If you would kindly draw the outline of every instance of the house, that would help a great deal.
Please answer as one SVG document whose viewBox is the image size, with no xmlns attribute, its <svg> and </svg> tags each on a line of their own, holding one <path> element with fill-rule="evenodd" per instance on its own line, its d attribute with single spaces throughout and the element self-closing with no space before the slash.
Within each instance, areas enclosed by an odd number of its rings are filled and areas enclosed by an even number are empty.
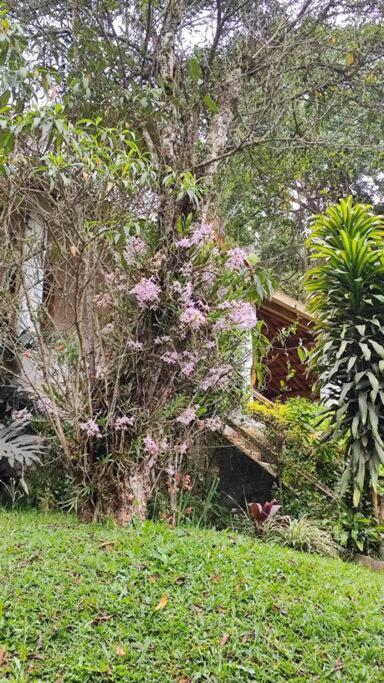
<svg viewBox="0 0 384 683">
<path fill-rule="evenodd" d="M 270 348 L 265 361 L 264 380 L 262 384 L 258 384 L 255 374 L 251 378 L 252 387 L 266 398 L 273 401 L 277 399 L 284 400 L 293 397 L 313 397 L 313 381 L 308 374 L 308 369 L 299 355 L 299 348 L 310 349 L 314 342 L 313 334 L 314 320 L 303 303 L 277 290 L 272 297 L 263 301 L 258 310 L 258 318 L 265 323 L 263 332 L 270 342 Z"/>
</svg>

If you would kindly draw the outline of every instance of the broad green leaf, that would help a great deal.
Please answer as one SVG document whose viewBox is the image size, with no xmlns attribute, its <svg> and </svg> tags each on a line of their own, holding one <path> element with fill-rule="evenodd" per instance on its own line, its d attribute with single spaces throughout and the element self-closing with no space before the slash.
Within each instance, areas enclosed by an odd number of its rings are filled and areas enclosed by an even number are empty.
<svg viewBox="0 0 384 683">
<path fill-rule="evenodd" d="M 213 113 L 217 113 L 219 109 L 217 104 L 212 98 L 212 97 L 208 94 L 204 96 L 203 101 L 207 109 Z"/>
</svg>

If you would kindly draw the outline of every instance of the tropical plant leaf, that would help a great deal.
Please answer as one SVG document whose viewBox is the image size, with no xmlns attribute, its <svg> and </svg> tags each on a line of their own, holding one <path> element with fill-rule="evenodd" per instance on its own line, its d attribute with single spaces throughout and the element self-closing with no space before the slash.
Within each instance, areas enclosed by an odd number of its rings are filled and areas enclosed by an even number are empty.
<svg viewBox="0 0 384 683">
<path fill-rule="evenodd" d="M 44 446 L 42 438 L 38 435 L 25 433 L 25 423 L 15 422 L 8 426 L 0 425 L 0 459 L 5 458 L 11 467 L 23 466 L 28 467 L 33 464 L 40 462 L 40 459 L 44 452 Z"/>
</svg>

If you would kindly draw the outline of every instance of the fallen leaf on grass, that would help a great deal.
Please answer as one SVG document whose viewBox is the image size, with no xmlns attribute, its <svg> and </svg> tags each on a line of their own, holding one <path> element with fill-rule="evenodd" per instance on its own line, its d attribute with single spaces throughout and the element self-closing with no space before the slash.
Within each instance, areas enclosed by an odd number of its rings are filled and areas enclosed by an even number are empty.
<svg viewBox="0 0 384 683">
<path fill-rule="evenodd" d="M 92 623 L 96 625 L 110 620 L 113 619 L 113 615 L 102 615 L 95 617 L 95 618 Z"/>
<path fill-rule="evenodd" d="M 342 657 L 338 658 L 335 664 L 333 671 L 336 672 L 341 670 L 344 666 L 344 664 L 342 658 L 340 658 Z"/>
<path fill-rule="evenodd" d="M 125 656 L 126 652 L 124 648 L 121 646 L 117 646 L 115 650 L 115 654 L 118 656 Z"/>
<path fill-rule="evenodd" d="M 214 575 L 212 580 L 217 583 L 221 581 L 221 576 L 220 574 L 216 574 Z"/>
<path fill-rule="evenodd" d="M 252 631 L 250 631 L 246 633 L 242 636 L 242 642 L 245 643 L 249 641 L 252 637 L 254 634 L 254 632 Z"/>
<path fill-rule="evenodd" d="M 219 642 L 220 646 L 225 646 L 228 641 L 230 637 L 231 636 L 227 633 L 224 633 L 222 637 Z"/>
<path fill-rule="evenodd" d="M 99 545 L 99 549 L 102 549 L 112 547 L 115 545 L 116 545 L 117 541 L 113 541 L 108 540 L 101 542 Z"/>
<path fill-rule="evenodd" d="M 0 648 L 0 667 L 6 664 L 7 660 L 7 652 L 2 648 Z"/>
<path fill-rule="evenodd" d="M 188 677 L 184 677 L 180 679 L 179 679 L 177 683 L 191 683 L 191 679 Z"/>
<path fill-rule="evenodd" d="M 168 602 L 168 595 L 166 594 L 164 594 L 161 598 L 158 604 L 156 605 L 155 610 L 156 611 L 162 610 L 163 609 L 167 606 Z"/>
</svg>

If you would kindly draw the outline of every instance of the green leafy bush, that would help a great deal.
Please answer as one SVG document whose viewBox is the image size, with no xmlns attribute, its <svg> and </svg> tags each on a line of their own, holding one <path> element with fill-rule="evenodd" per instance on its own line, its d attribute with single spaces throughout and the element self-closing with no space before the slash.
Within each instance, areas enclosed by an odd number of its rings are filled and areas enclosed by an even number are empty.
<svg viewBox="0 0 384 683">
<path fill-rule="evenodd" d="M 343 444 L 339 441 L 322 441 L 327 429 L 326 421 L 319 426 L 319 418 L 322 408 L 318 402 L 300 398 L 292 398 L 283 403 L 278 402 L 268 405 L 253 400 L 249 405 L 249 409 L 253 416 L 266 426 L 266 433 L 277 461 L 279 478 L 282 485 L 277 495 L 285 513 L 295 516 L 309 515 L 318 518 L 334 512 L 337 486 L 343 467 Z"/>
<path fill-rule="evenodd" d="M 359 512 L 355 512 L 348 510 L 342 510 L 336 522 L 328 524 L 329 529 L 337 543 L 348 552 L 353 553 L 357 550 L 369 554 L 372 552 L 375 554 L 382 539 L 384 532 L 384 525 L 378 524 L 371 518 L 365 516 Z"/>
</svg>

